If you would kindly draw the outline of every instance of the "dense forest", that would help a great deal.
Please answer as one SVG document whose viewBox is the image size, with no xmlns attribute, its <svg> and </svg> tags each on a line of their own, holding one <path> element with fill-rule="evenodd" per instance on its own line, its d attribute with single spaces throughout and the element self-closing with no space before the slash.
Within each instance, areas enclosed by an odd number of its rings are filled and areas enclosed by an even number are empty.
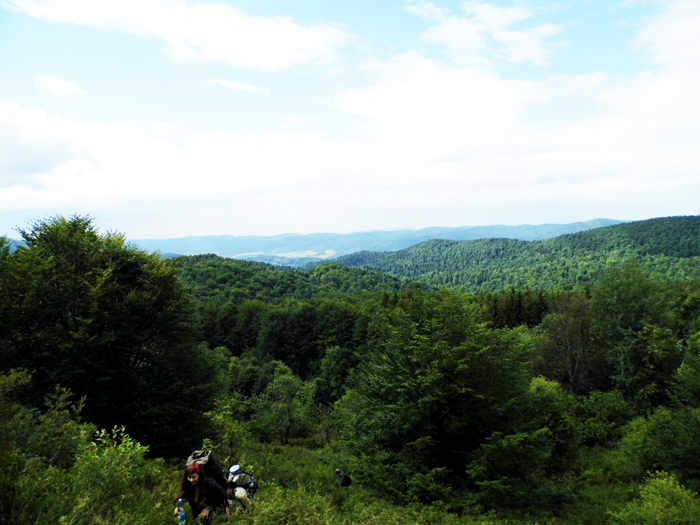
<svg viewBox="0 0 700 525">
<path fill-rule="evenodd" d="M 225 258 L 210 254 L 180 257 L 175 261 L 180 279 L 188 285 L 190 293 L 203 302 L 214 299 L 224 302 L 241 303 L 247 300 L 275 301 L 287 297 L 302 299 L 332 295 L 336 292 L 353 295 L 360 292 L 399 291 L 408 287 L 425 287 L 418 283 L 372 271 L 352 268 L 332 263 L 315 267 L 307 271 L 276 267 L 260 263 Z"/>
<path fill-rule="evenodd" d="M 683 260 L 696 256 L 697 226 L 692 217 L 627 224 L 612 237 L 604 231 L 567 236 L 570 258 L 582 257 L 584 244 L 640 255 L 641 259 L 605 256 L 584 287 L 547 283 L 482 289 L 479 294 L 425 284 L 332 263 L 301 272 L 204 255 L 171 260 L 137 249 L 117 233 L 100 234 L 88 217 L 56 218 L 38 222 L 21 234 L 25 244 L 13 252 L 0 240 L 0 523 L 11 525 L 56 524 L 169 524 L 185 458 L 194 448 L 211 448 L 224 464 L 241 463 L 262 485 L 251 508 L 235 507 L 230 515 L 216 516 L 214 523 L 271 524 L 615 524 L 687 525 L 700 523 L 700 280 L 644 263 L 652 255 Z M 334 467 L 351 474 L 354 484 L 342 490 L 335 487 Z"/>
<path fill-rule="evenodd" d="M 598 281 L 610 263 L 633 261 L 661 278 L 672 280 L 700 279 L 700 216 L 689 216 L 654 219 L 610 226 L 539 241 L 521 241 L 509 239 L 484 239 L 469 241 L 432 240 L 395 252 L 361 252 L 336 258 L 337 263 L 351 267 L 359 267 L 420 281 L 432 286 L 459 289 L 474 293 L 488 293 L 509 287 L 574 288 Z"/>
<path fill-rule="evenodd" d="M 270 236 L 196 236 L 168 239 L 143 239 L 132 241 L 142 249 L 178 255 L 188 255 L 210 253 L 226 257 L 269 263 L 280 266 L 301 267 L 320 262 L 335 255 L 344 255 L 364 250 L 377 251 L 396 251 L 432 239 L 464 240 L 486 238 L 503 238 L 527 240 L 544 239 L 620 223 L 609 219 L 596 219 L 578 223 L 509 226 L 501 225 L 450 228 L 446 227 L 433 227 L 416 230 L 373 231 L 344 234 L 323 233 L 307 234 L 285 234 Z"/>
</svg>

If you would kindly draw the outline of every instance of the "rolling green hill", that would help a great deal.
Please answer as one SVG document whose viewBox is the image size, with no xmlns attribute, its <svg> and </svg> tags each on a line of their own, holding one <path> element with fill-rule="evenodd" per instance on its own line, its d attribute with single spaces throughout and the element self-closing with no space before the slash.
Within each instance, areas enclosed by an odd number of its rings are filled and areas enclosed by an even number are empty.
<svg viewBox="0 0 700 525">
<path fill-rule="evenodd" d="M 340 234 L 334 233 L 294 234 L 283 234 L 272 236 L 233 236 L 229 235 L 207 236 L 197 236 L 168 239 L 140 239 L 131 241 L 141 248 L 150 251 L 159 251 L 165 254 L 195 255 L 200 254 L 212 254 L 239 259 L 262 262 L 280 266 L 303 267 L 310 263 L 327 261 L 336 256 L 345 255 L 364 250 L 379 251 L 396 251 L 431 239 L 470 240 L 486 238 L 507 238 L 525 240 L 539 240 L 621 223 L 610 219 L 595 219 L 589 221 L 566 224 L 550 224 L 509 226 L 503 225 L 448 227 L 432 227 L 415 230 L 375 231 Z"/>
<path fill-rule="evenodd" d="M 552 290 L 508 290 L 479 297 L 450 290 L 402 289 L 410 280 L 330 263 L 303 272 L 209 255 L 168 259 L 136 249 L 116 234 L 99 235 L 90 218 L 75 216 L 36 223 L 27 235 L 27 247 L 11 253 L 0 239 L 0 488 L 1 525 L 137 523 L 143 525 L 173 523 L 172 500 L 186 495 L 189 522 L 198 514 L 192 493 L 182 493 L 184 458 L 195 448 L 212 448 L 220 464 L 240 463 L 261 482 L 253 508 L 237 504 L 215 516 L 215 525 L 309 524 L 583 525 L 700 524 L 700 280 L 681 286 L 649 276 L 633 265 L 609 267 L 587 293 Z M 697 217 L 656 220 L 547 242 L 433 242 L 404 251 L 404 271 L 435 265 L 436 276 L 465 259 L 475 268 L 510 267 L 514 275 L 540 268 L 553 283 L 556 271 L 635 258 L 676 279 L 682 267 L 695 276 L 698 250 Z M 352 486 L 339 490 L 334 469 L 340 468 L 353 478 Z M 179 277 L 202 302 L 191 299 Z"/>
<path fill-rule="evenodd" d="M 632 260 L 661 277 L 674 280 L 700 279 L 700 216 L 685 216 L 654 219 L 610 226 L 539 241 L 523 241 L 507 239 L 485 239 L 470 241 L 431 240 L 396 252 L 360 252 L 338 258 L 336 262 L 349 267 L 359 267 L 420 281 L 430 285 L 464 289 L 474 292 L 487 292 L 511 287 L 573 287 L 594 281 L 609 263 Z"/>
<path fill-rule="evenodd" d="M 213 299 L 238 303 L 248 300 L 272 301 L 287 296 L 303 299 L 335 293 L 353 294 L 366 291 L 397 291 L 412 286 L 410 280 L 391 276 L 360 268 L 350 268 L 334 263 L 324 264 L 308 270 L 281 269 L 262 263 L 223 258 L 216 255 L 183 256 L 176 259 L 179 277 L 187 284 L 192 294 L 200 300 Z M 421 287 L 421 283 L 413 283 L 413 287 Z"/>
</svg>

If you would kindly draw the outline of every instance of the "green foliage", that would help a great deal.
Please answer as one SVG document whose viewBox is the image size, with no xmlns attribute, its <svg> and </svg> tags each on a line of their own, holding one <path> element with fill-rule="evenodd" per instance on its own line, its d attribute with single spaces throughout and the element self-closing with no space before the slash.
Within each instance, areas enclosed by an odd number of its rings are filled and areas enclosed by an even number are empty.
<svg viewBox="0 0 700 525">
<path fill-rule="evenodd" d="M 622 439 L 624 426 L 633 418 L 633 413 L 620 393 L 616 391 L 608 392 L 593 391 L 588 396 L 577 397 L 572 400 L 577 421 L 576 425 L 582 444 L 589 446 L 605 446 Z"/>
<path fill-rule="evenodd" d="M 251 401 L 251 415 L 250 427 L 260 441 L 265 442 L 277 439 L 283 444 L 288 444 L 290 437 L 299 433 L 304 422 L 300 416 L 302 401 L 302 381 L 294 375 L 288 367 L 282 366 L 276 369 L 274 377 L 262 393 L 254 397 Z"/>
<path fill-rule="evenodd" d="M 294 373 L 306 378 L 311 372 L 310 367 L 320 359 L 323 348 L 316 343 L 315 329 L 317 324 L 317 309 L 306 303 L 299 303 L 295 301 L 291 304 L 287 303 L 269 309 L 264 317 L 263 326 L 259 335 L 258 347 L 261 354 L 283 361 L 290 366 Z"/>
<path fill-rule="evenodd" d="M 567 471 L 578 456 L 579 434 L 575 417 L 571 409 L 571 405 L 573 397 L 562 389 L 559 383 L 547 380 L 542 377 L 536 377 L 531 381 L 528 392 L 528 411 L 527 424 L 531 426 L 533 432 L 537 432 L 541 429 L 547 429 L 547 438 L 549 450 L 547 461 L 541 465 L 546 472 L 553 472 L 562 473 Z"/>
<path fill-rule="evenodd" d="M 688 340 L 688 347 L 681 365 L 677 370 L 673 387 L 673 397 L 677 403 L 695 408 L 700 408 L 700 330 Z"/>
<path fill-rule="evenodd" d="M 593 389 L 606 386 L 607 378 L 601 372 L 605 370 L 603 358 L 592 343 L 592 332 L 593 318 L 589 310 L 588 300 L 583 296 L 561 295 L 551 305 L 551 313 L 545 316 L 537 331 L 536 356 L 535 371 L 560 383 L 575 394 L 585 394 Z"/>
<path fill-rule="evenodd" d="M 594 328 L 595 336 L 609 345 L 623 344 L 632 334 L 641 332 L 648 325 L 668 325 L 669 321 L 666 317 L 670 306 L 667 293 L 663 284 L 637 265 L 629 263 L 618 266 L 610 267 L 591 291 L 591 310 L 596 319 Z"/>
<path fill-rule="evenodd" d="M 521 289 L 526 286 L 541 288 L 570 288 L 583 286 L 596 281 L 608 265 L 627 260 L 636 261 L 646 269 L 669 280 L 700 279 L 700 216 L 655 219 L 611 226 L 539 241 L 521 241 L 506 239 L 484 239 L 469 241 L 432 240 L 395 252 L 361 252 L 340 257 L 336 261 L 343 265 L 383 272 L 399 277 L 418 280 L 431 286 L 461 289 L 474 293 L 484 293 L 513 288 Z"/>
<path fill-rule="evenodd" d="M 110 432 L 99 431 L 77 451 L 75 465 L 66 480 L 65 485 L 51 488 L 43 503 L 47 506 L 46 512 L 55 512 L 61 501 L 65 501 L 68 505 L 58 523 L 68 525 L 87 523 L 127 523 L 134 518 L 133 509 L 145 508 L 155 503 L 149 493 L 161 483 L 162 467 L 158 462 L 145 460 L 147 448 L 134 441 L 121 430 L 116 429 Z M 37 493 L 30 489 L 25 494 Z M 127 498 L 132 499 L 128 503 L 124 503 Z"/>
<path fill-rule="evenodd" d="M 214 409 L 203 415 L 210 420 L 211 436 L 212 448 L 216 449 L 218 459 L 224 462 L 224 464 L 235 463 L 235 458 L 239 456 L 245 445 L 251 441 L 250 433 L 242 421 L 248 409 L 247 399 L 239 393 L 234 392 L 218 398 Z"/>
<path fill-rule="evenodd" d="M 273 304 L 251 301 L 247 301 L 239 305 L 228 303 L 217 305 L 212 302 L 206 303 L 203 308 L 205 315 L 202 328 L 203 334 L 212 347 L 218 343 L 225 344 L 234 356 L 240 356 L 248 366 L 259 367 L 269 360 L 282 361 L 304 380 L 317 376 L 322 366 L 326 366 L 324 374 L 335 386 L 329 385 L 323 392 L 325 402 L 330 403 L 342 395 L 341 390 L 348 370 L 331 372 L 333 359 L 341 359 L 335 366 L 352 366 L 355 360 L 354 352 L 362 349 L 366 343 L 366 334 L 372 309 L 376 307 L 377 296 L 366 296 L 362 300 L 339 297 L 299 301 L 292 298 Z M 329 348 L 342 347 L 338 356 L 329 358 L 325 365 L 322 364 Z M 252 392 L 252 385 L 248 385 L 248 391 Z"/>
<path fill-rule="evenodd" d="M 639 465 L 639 471 L 665 471 L 677 476 L 692 488 L 700 488 L 700 442 L 697 438 L 700 434 L 700 410 L 688 408 L 673 411 L 666 408 L 661 408 L 648 418 L 641 418 L 632 422 L 626 430 L 626 434 L 620 446 L 620 451 L 630 463 Z"/>
<path fill-rule="evenodd" d="M 314 297 L 342 294 L 356 294 L 361 292 L 396 291 L 409 287 L 423 286 L 407 280 L 364 269 L 354 269 L 334 263 L 327 263 L 308 270 L 296 270 L 279 268 L 261 263 L 228 259 L 211 254 L 180 257 L 176 261 L 180 277 L 189 287 L 193 295 L 201 300 L 217 300 L 221 303 L 231 302 L 237 305 L 250 300 L 269 302 L 279 300 L 286 297 L 302 300 Z"/>
<path fill-rule="evenodd" d="M 25 246 L 12 253 L 0 240 L 0 405 L 0 522 L 7 525 L 173 523 L 171 502 L 182 471 L 148 455 L 184 456 L 204 442 L 225 464 L 240 463 L 262 483 L 253 508 L 236 507 L 231 516 L 217 516 L 217 523 L 286 523 L 547 524 L 656 523 L 674 503 L 693 512 L 700 481 L 700 406 L 700 283 L 664 283 L 659 268 L 675 279 L 694 260 L 695 218 L 645 223 L 532 245 L 512 241 L 484 242 L 476 252 L 459 243 L 435 242 L 442 254 L 410 249 L 417 266 L 434 265 L 431 283 L 444 279 L 441 256 L 481 272 L 483 292 L 508 272 L 517 280 L 519 263 L 533 288 L 511 288 L 475 297 L 457 291 L 405 289 L 408 282 L 331 264 L 300 272 L 206 256 L 180 259 L 174 264 L 128 246 L 119 234 L 98 235 L 89 219 L 79 217 L 41 222 L 25 234 Z M 552 270 L 568 283 L 575 272 L 593 286 L 570 291 L 548 289 Z M 338 466 L 354 478 L 351 488 L 337 489 L 333 471 Z M 190 297 L 176 275 L 179 270 L 199 300 Z M 669 471 L 644 482 L 646 471 Z M 618 264 L 636 253 L 639 265 Z M 444 284 L 460 287 L 453 275 Z"/>
<path fill-rule="evenodd" d="M 478 322 L 479 313 L 475 304 L 463 296 L 444 290 L 432 297 L 419 293 L 407 293 L 402 295 L 396 308 L 377 315 L 371 329 L 375 345 L 360 364 L 352 382 L 352 388 L 338 404 L 344 428 L 343 444 L 362 480 L 386 494 L 411 501 L 422 501 L 445 497 L 449 493 L 450 481 L 462 479 L 467 457 L 494 432 L 509 428 L 513 419 L 518 417 L 519 404 L 527 389 L 524 359 L 526 345 L 520 332 L 490 330 Z"/>
<path fill-rule="evenodd" d="M 269 524 L 283 523 L 300 525 L 308 523 L 349 525 L 363 523 L 380 525 L 399 524 L 501 525 L 530 523 L 525 521 L 502 520 L 494 517 L 465 514 L 461 516 L 448 512 L 444 505 L 434 505 L 396 506 L 378 497 L 372 487 L 364 487 L 356 483 L 347 489 L 339 490 L 336 486 L 336 477 L 333 471 L 338 465 L 345 470 L 345 465 L 337 463 L 337 451 L 332 447 L 309 451 L 306 447 L 251 444 L 245 448 L 239 459 L 244 468 L 252 472 L 262 482 L 252 509 L 237 508 L 233 515 L 216 519 L 218 523 Z"/>
<path fill-rule="evenodd" d="M 550 456 L 549 429 L 543 428 L 535 431 L 504 435 L 499 432 L 493 433 L 481 447 L 472 462 L 467 468 L 467 472 L 478 489 L 477 501 L 488 509 L 520 507 L 538 500 L 536 493 L 545 480 L 541 469 Z"/>
<path fill-rule="evenodd" d="M 337 346 L 333 346 L 327 350 L 325 355 L 321 362 L 318 376 L 315 378 L 316 388 L 316 402 L 323 405 L 329 406 L 342 397 L 345 391 L 347 381 L 350 371 L 354 369 L 358 363 L 358 355 L 348 349 Z"/>
<path fill-rule="evenodd" d="M 205 347 L 194 343 L 194 304 L 177 277 L 175 269 L 159 257 L 128 246 L 121 234 L 100 235 L 88 217 L 58 218 L 40 222 L 22 234 L 27 246 L 0 258 L 0 349 L 3 355 L 0 372 L 22 367 L 33 372 L 30 398 L 37 407 L 44 396 L 59 384 L 69 388 L 77 397 L 86 397 L 84 415 L 89 421 L 106 428 L 125 424 L 132 435 L 152 445 L 153 451 L 162 454 L 178 454 L 202 439 L 199 435 L 183 436 L 178 428 L 197 419 L 217 388 L 215 365 L 209 362 Z"/>
<path fill-rule="evenodd" d="M 669 297 L 662 284 L 635 265 L 628 264 L 618 267 L 610 268 L 591 292 L 591 309 L 594 319 L 592 330 L 595 341 L 607 361 L 613 384 L 639 412 L 649 411 L 668 401 L 670 384 L 677 368 L 681 364 L 682 354 L 677 344 L 676 336 L 671 329 Z"/>
<path fill-rule="evenodd" d="M 570 496 L 571 483 L 562 477 L 572 466 L 578 455 L 578 437 L 574 419 L 570 413 L 568 396 L 558 384 L 542 378 L 534 378 L 527 393 L 526 418 L 512 427 L 516 432 L 508 434 L 494 432 L 474 455 L 474 459 L 467 468 L 467 473 L 479 490 L 475 498 L 479 503 L 489 509 L 502 508 L 525 507 L 535 504 L 553 506 Z"/>
<path fill-rule="evenodd" d="M 318 301 L 303 301 L 289 300 L 277 305 L 271 305 L 266 309 L 258 337 L 257 352 L 261 359 L 271 358 L 283 361 L 298 375 L 304 379 L 317 375 L 320 362 L 329 347 L 339 346 L 350 349 L 357 349 L 365 342 L 358 336 L 358 325 L 362 324 L 365 314 L 355 304 L 335 299 L 327 299 Z"/>
<path fill-rule="evenodd" d="M 523 325 L 530 327 L 538 326 L 546 314 L 551 300 L 543 290 L 535 291 L 526 286 L 523 290 L 513 289 L 488 294 L 479 298 L 484 304 L 487 319 L 493 328 L 512 328 Z"/>
<path fill-rule="evenodd" d="M 281 361 L 275 360 L 267 360 L 262 363 L 254 358 L 244 358 L 237 361 L 232 359 L 230 369 L 233 374 L 237 362 L 246 367 L 242 372 L 250 375 L 246 379 L 247 383 L 252 383 L 252 387 L 247 390 L 249 396 L 262 394 L 275 377 L 279 375 L 278 370 L 281 370 L 282 374 L 288 374 L 291 372 L 288 366 Z"/>
<path fill-rule="evenodd" d="M 41 483 L 46 483 L 46 475 L 60 483 L 66 470 L 74 467 L 76 454 L 89 435 L 94 432 L 94 427 L 78 423 L 80 404 L 74 405 L 69 402 L 70 394 L 64 389 L 59 389 L 47 399 L 46 410 L 28 409 L 18 402 L 24 389 L 29 384 L 30 378 L 25 372 L 12 372 L 6 375 L 0 375 L 0 522 L 9 524 L 21 522 L 25 516 L 38 512 L 33 504 L 36 493 L 41 493 Z"/>
<path fill-rule="evenodd" d="M 46 410 L 27 409 L 12 400 L 12 392 L 26 383 L 28 377 L 16 373 L 0 377 L 0 412 L 3 416 L 0 452 L 0 522 L 9 525 L 28 525 L 38 523 L 53 523 L 69 525 L 94 525 L 107 523 L 156 525 L 163 524 L 164 496 L 174 490 L 161 460 L 146 460 L 147 449 L 134 441 L 121 430 L 95 431 L 95 427 L 79 422 L 80 404 L 70 404 L 68 391 L 60 390 L 49 399 Z"/>
<path fill-rule="evenodd" d="M 700 499 L 697 494 L 683 487 L 674 476 L 663 472 L 659 472 L 649 478 L 641 489 L 640 499 L 630 502 L 623 510 L 611 514 L 611 522 L 616 525 L 694 525 L 700 522 Z"/>
</svg>

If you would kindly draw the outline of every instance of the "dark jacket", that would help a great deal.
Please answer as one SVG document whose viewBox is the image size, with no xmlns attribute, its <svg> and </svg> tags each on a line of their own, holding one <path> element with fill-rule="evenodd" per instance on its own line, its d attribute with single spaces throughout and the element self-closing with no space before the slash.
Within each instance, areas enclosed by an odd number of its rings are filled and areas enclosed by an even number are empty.
<svg viewBox="0 0 700 525">
<path fill-rule="evenodd" d="M 203 521 L 203 523 L 209 523 L 213 514 L 215 509 L 221 508 L 226 505 L 226 490 L 219 485 L 213 478 L 207 478 L 207 484 L 208 484 L 206 496 L 202 502 L 198 502 L 190 501 L 186 493 L 184 498 L 189 503 L 193 513 L 193 517 L 196 518 L 206 507 L 210 510 L 208 519 Z"/>
<path fill-rule="evenodd" d="M 337 483 L 338 487 L 345 487 L 350 486 L 352 482 L 349 476 L 342 472 L 340 474 L 339 472 L 337 479 Z"/>
</svg>

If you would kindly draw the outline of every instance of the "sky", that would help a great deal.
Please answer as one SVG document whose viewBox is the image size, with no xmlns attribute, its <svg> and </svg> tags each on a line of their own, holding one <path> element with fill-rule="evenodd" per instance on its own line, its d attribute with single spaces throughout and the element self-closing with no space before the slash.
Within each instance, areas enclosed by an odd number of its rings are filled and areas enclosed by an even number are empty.
<svg viewBox="0 0 700 525">
<path fill-rule="evenodd" d="M 0 235 L 19 238 L 18 230 L 53 216 L 89 215 L 101 231 L 118 231 L 132 239 L 180 237 L 194 235 L 264 235 L 508 224 L 566 223 L 601 218 L 632 220 L 700 213 L 700 0 L 423 1 L 407 0 L 0 0 Z"/>
</svg>

